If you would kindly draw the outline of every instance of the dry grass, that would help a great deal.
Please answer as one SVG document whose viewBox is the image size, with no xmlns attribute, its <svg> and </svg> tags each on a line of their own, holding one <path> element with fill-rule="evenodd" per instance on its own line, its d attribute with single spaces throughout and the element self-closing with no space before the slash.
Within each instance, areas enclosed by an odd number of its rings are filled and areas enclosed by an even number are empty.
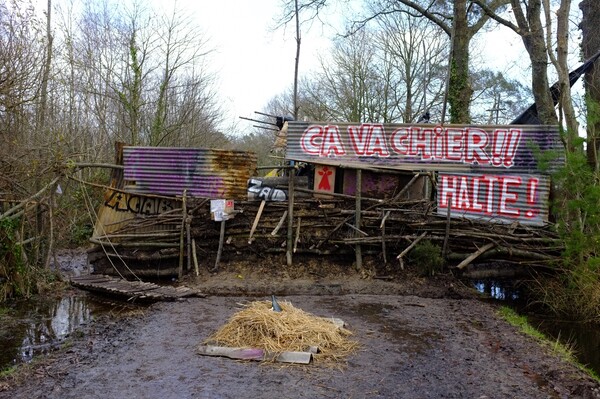
<svg viewBox="0 0 600 399">
<path fill-rule="evenodd" d="M 310 346 L 317 346 L 321 352 L 313 357 L 315 361 L 328 361 L 337 362 L 342 361 L 359 347 L 358 343 L 349 339 L 352 334 L 349 330 L 337 326 L 329 319 L 316 316 L 294 307 L 290 302 L 280 301 L 282 312 L 274 312 L 271 308 L 271 301 L 255 301 L 245 305 L 244 309 L 234 314 L 227 323 L 205 341 L 205 344 L 210 344 L 230 347 L 253 348 L 259 348 L 273 354 L 289 351 L 307 351 Z"/>
</svg>

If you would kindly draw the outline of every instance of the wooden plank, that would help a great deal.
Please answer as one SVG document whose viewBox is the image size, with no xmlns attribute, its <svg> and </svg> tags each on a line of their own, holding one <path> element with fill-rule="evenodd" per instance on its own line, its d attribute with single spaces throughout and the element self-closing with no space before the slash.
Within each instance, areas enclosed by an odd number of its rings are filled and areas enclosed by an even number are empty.
<svg viewBox="0 0 600 399">
<path fill-rule="evenodd" d="M 140 281 L 129 281 L 108 276 L 97 276 L 97 278 L 89 278 L 84 278 L 80 277 L 71 279 L 71 284 L 77 287 L 91 291 L 103 293 L 111 295 L 130 298 L 164 300 L 173 300 L 193 295 L 197 292 L 187 287 L 180 287 L 162 286 L 152 283 Z"/>
<path fill-rule="evenodd" d="M 203 345 L 198 348 L 198 353 L 202 355 L 211 356 L 218 356 L 227 357 L 232 359 L 249 360 L 264 360 L 281 362 L 286 363 L 290 363 L 309 364 L 312 358 L 312 352 L 297 352 L 289 351 L 278 354 L 274 354 L 268 353 L 261 349 L 255 348 L 232 348 L 207 345 Z"/>
</svg>

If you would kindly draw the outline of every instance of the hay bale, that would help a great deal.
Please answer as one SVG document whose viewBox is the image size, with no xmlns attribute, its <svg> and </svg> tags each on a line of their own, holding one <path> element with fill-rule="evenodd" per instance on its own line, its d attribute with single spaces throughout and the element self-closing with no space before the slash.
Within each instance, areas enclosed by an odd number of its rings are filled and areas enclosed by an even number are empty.
<svg viewBox="0 0 600 399">
<path fill-rule="evenodd" d="M 331 319 L 316 316 L 295 307 L 289 302 L 280 300 L 281 312 L 274 312 L 271 308 L 271 301 L 255 301 L 245 305 L 244 309 L 234 314 L 225 325 L 207 339 L 204 344 L 241 348 L 256 348 L 263 349 L 268 353 L 277 354 L 288 351 L 308 351 L 311 346 L 317 346 L 321 352 L 313 356 L 315 361 L 337 361 L 342 360 L 358 348 L 358 343 L 349 339 L 352 333 L 345 328 L 337 326 Z"/>
</svg>

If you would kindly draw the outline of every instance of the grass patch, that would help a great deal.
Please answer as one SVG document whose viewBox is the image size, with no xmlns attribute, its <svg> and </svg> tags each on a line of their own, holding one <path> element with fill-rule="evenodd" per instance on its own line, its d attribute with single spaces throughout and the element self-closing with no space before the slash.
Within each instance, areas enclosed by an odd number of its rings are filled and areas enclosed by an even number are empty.
<svg viewBox="0 0 600 399">
<path fill-rule="evenodd" d="M 553 354 L 558 356 L 562 359 L 576 366 L 581 370 L 585 372 L 597 381 L 600 382 L 600 376 L 594 371 L 579 363 L 576 358 L 573 351 L 569 346 L 562 343 L 558 340 L 554 340 L 539 331 L 528 322 L 526 317 L 518 314 L 511 308 L 507 306 L 502 306 L 499 310 L 499 315 L 512 325 L 520 329 L 525 334 L 537 340 L 541 345 L 549 348 Z"/>
</svg>

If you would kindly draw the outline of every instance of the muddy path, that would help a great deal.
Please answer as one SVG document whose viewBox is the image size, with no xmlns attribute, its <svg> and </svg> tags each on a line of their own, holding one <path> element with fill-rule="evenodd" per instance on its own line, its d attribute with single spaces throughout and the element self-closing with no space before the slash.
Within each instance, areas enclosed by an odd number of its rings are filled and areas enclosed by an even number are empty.
<svg viewBox="0 0 600 399">
<path fill-rule="evenodd" d="M 286 295 L 279 298 L 316 315 L 341 317 L 347 324 L 362 348 L 336 369 L 315 363 L 306 366 L 265 364 L 198 355 L 195 348 L 239 309 L 239 304 L 257 298 L 246 296 L 209 296 L 205 298 L 192 298 L 179 302 L 154 304 L 140 314 L 119 319 L 107 318 L 97 320 L 83 333 L 73 338 L 68 347 L 52 354 L 26 371 L 0 380 L 0 398 L 264 398 L 572 398 L 600 398 L 600 386 L 576 368 L 555 357 L 533 340 L 521 334 L 498 317 L 494 305 L 474 299 L 454 298 L 444 295 L 426 297 L 407 294 L 375 295 L 341 290 L 333 295 Z"/>
</svg>

